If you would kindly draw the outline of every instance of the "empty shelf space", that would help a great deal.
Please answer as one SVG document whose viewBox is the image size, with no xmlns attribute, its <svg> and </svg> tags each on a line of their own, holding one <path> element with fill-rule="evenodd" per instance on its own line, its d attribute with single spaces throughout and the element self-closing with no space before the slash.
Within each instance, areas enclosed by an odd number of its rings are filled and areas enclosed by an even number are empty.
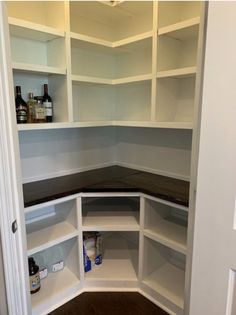
<svg viewBox="0 0 236 315">
<path fill-rule="evenodd" d="M 159 28 L 158 33 L 158 35 L 166 35 L 176 39 L 183 40 L 194 37 L 197 37 L 200 20 L 200 17 L 195 17 L 190 19 L 176 23 L 174 24 Z"/>
<path fill-rule="evenodd" d="M 195 77 L 185 77 L 183 76 L 178 78 L 174 77 L 165 77 L 157 79 L 157 88 L 156 111 L 156 120 L 162 122 L 174 122 L 183 124 L 186 123 L 192 125 L 193 123 L 194 110 L 195 88 Z"/>
<path fill-rule="evenodd" d="M 113 7 L 97 1 L 81 2 L 83 1 L 72 1 L 70 4 L 70 28 L 72 32 L 99 39 L 102 41 L 113 43 L 117 42 L 118 45 L 122 45 L 122 41 L 130 37 L 134 37 L 139 34 L 148 32 L 152 30 L 152 20 L 153 6 L 152 2 L 140 2 L 139 7 L 135 3 L 123 1 L 117 6 Z"/>
<path fill-rule="evenodd" d="M 39 209 L 32 212 L 26 212 L 25 216 L 26 220 L 27 241 L 28 249 L 28 255 L 32 255 L 32 254 L 53 246 L 74 237 L 78 235 L 77 224 L 77 217 L 75 200 L 70 200 L 57 204 L 53 205 L 49 205 Z"/>
<path fill-rule="evenodd" d="M 168 205 L 157 202 L 151 200 L 145 199 L 145 208 L 144 231 L 144 235 L 154 240 L 183 254 L 186 254 L 187 234 L 187 228 L 188 212 L 178 209 L 173 206 Z"/>
<path fill-rule="evenodd" d="M 148 238 L 144 237 L 144 254 L 143 271 L 142 282 L 158 293 L 160 295 L 174 304 L 179 308 L 183 309 L 184 292 L 185 276 L 185 256 L 181 254 Z"/>
<path fill-rule="evenodd" d="M 184 284 L 185 272 L 171 264 L 167 263 L 161 267 L 157 270 L 152 273 L 146 278 L 145 278 L 143 282 L 161 295 L 163 296 L 179 307 L 183 309 L 184 299 Z"/>
<path fill-rule="evenodd" d="M 67 222 L 62 222 L 52 226 L 33 232 L 27 235 L 27 241 L 28 255 L 32 255 L 32 254 L 60 243 L 64 241 L 74 237 L 77 236 L 78 232 L 75 228 L 74 226 Z"/>
<path fill-rule="evenodd" d="M 64 33 L 65 28 L 66 16 L 65 18 L 66 7 L 65 2 L 61 1 L 7 1 L 6 5 L 9 18 L 9 23 L 25 27 L 26 28 L 30 28 L 44 32 L 59 34 L 59 36 Z"/>
<path fill-rule="evenodd" d="M 144 229 L 144 235 L 152 239 L 177 251 L 183 253 L 181 254 L 186 254 L 187 248 L 187 229 L 168 222 L 160 222 L 160 224 L 158 227 L 154 227 L 151 229 Z"/>
<path fill-rule="evenodd" d="M 82 208 L 82 229 L 85 231 L 139 231 L 139 204 L 137 198 L 135 201 L 128 198 L 116 197 L 118 198 L 100 198 L 97 200 L 93 198 L 87 198 Z"/>
</svg>

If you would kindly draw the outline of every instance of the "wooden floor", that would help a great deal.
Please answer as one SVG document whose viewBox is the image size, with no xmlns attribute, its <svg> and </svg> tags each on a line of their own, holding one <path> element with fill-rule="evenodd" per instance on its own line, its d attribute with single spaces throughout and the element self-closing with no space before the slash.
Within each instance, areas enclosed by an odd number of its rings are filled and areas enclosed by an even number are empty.
<svg viewBox="0 0 236 315">
<path fill-rule="evenodd" d="M 91 292 L 89 293 L 84 293 L 70 301 L 51 313 L 50 315 L 113 315 L 168 315 L 165 311 L 161 310 L 161 309 L 138 293 L 122 292 Z"/>
</svg>

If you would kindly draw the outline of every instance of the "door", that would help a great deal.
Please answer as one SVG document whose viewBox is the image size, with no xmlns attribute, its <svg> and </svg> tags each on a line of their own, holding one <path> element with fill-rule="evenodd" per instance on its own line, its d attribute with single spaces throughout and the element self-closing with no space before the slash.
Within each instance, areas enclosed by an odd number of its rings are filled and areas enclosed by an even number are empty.
<svg viewBox="0 0 236 315">
<path fill-rule="evenodd" d="M 197 183 L 196 190 L 195 221 L 193 248 L 192 279 L 191 284 L 190 307 L 189 315 L 236 315 L 236 309 L 236 176 L 236 57 L 236 2 L 218 1 L 209 2 L 207 34 L 203 88 L 200 140 Z"/>
<path fill-rule="evenodd" d="M 5 11 L 4 2 L 0 1 L 0 237 L 1 241 L 4 270 L 5 285 L 7 298 L 8 315 L 26 315 L 30 314 L 30 307 L 28 281 L 28 272 L 26 252 L 26 241 L 25 237 L 23 200 L 20 169 L 19 151 L 18 144 L 14 104 L 13 82 L 10 61 L 10 55 L 8 29 L 7 21 Z M 0 303 L 1 315 L 5 306 Z M 16 224 L 12 226 L 14 220 Z M 2 314 L 7 315 L 7 313 Z"/>
</svg>

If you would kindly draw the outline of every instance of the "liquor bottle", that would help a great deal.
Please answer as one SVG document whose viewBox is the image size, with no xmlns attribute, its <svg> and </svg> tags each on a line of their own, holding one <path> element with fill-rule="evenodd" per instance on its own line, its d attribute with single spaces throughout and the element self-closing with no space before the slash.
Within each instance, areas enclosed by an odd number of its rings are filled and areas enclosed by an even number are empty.
<svg viewBox="0 0 236 315">
<path fill-rule="evenodd" d="M 33 257 L 29 257 L 31 258 L 28 258 L 29 278 L 30 286 L 30 293 L 33 294 L 39 291 L 41 286 L 40 283 L 39 268 L 36 264 Z"/>
<path fill-rule="evenodd" d="M 34 121 L 34 114 L 36 101 L 33 96 L 33 93 L 29 93 L 29 98 L 27 102 L 27 111 L 28 109 L 27 123 L 33 123 Z"/>
<path fill-rule="evenodd" d="M 21 88 L 20 86 L 16 86 L 16 99 L 15 97 L 16 113 L 17 123 L 21 124 L 22 123 L 27 123 L 27 106 L 26 102 L 22 99 L 21 92 Z"/>
<path fill-rule="evenodd" d="M 53 109 L 52 100 L 48 93 L 48 85 L 46 84 L 44 84 L 44 91 L 43 100 L 43 104 L 45 108 L 46 123 L 47 122 L 52 122 L 53 120 Z"/>
<path fill-rule="evenodd" d="M 34 108 L 34 122 L 37 123 L 45 123 L 45 110 L 44 106 L 42 102 L 42 97 L 38 96 L 34 97 L 34 98 L 36 101 Z"/>
</svg>

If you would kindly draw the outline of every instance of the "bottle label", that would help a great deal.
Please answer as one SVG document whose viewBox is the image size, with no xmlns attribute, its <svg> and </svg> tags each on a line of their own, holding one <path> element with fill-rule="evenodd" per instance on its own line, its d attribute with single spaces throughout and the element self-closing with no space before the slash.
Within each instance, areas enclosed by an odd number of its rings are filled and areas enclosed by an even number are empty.
<svg viewBox="0 0 236 315">
<path fill-rule="evenodd" d="M 34 291 L 38 289 L 40 286 L 40 278 L 39 273 L 34 274 L 36 275 L 32 275 L 29 277 L 30 285 L 30 291 Z"/>
<path fill-rule="evenodd" d="M 17 122 L 26 122 L 27 120 L 27 110 L 24 106 L 20 105 L 16 110 L 17 114 Z"/>
<path fill-rule="evenodd" d="M 49 269 L 45 268 L 41 270 L 40 269 L 39 276 L 40 274 L 40 278 L 41 280 L 47 277 L 48 275 L 48 270 Z"/>
<path fill-rule="evenodd" d="M 43 104 L 45 108 L 45 115 L 48 116 L 52 116 L 52 102 L 44 102 Z"/>
<path fill-rule="evenodd" d="M 35 111 L 35 118 L 38 120 L 45 119 L 45 112 L 44 108 L 36 108 Z"/>
</svg>

